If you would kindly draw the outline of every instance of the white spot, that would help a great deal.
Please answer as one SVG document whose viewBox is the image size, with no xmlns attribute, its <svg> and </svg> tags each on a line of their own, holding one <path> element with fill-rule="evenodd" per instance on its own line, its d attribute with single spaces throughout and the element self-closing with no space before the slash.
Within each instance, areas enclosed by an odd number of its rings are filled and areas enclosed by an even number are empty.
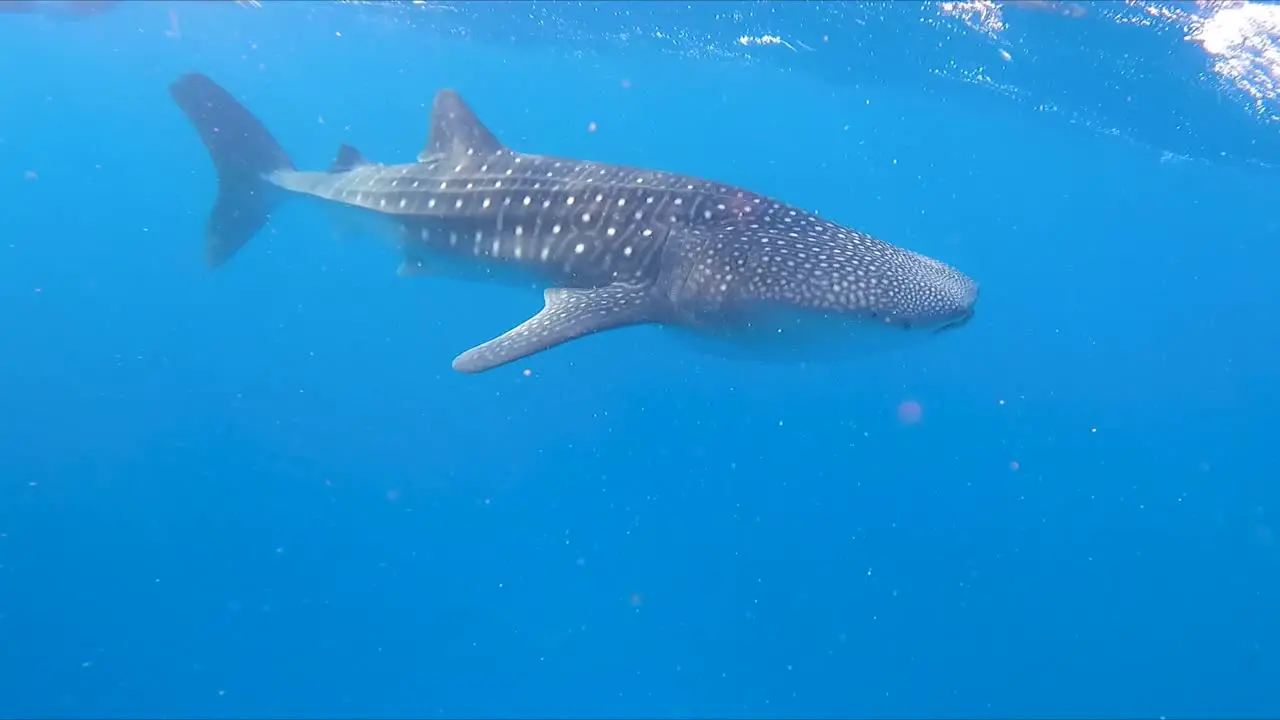
<svg viewBox="0 0 1280 720">
<path fill-rule="evenodd" d="M 553 226 L 552 230 L 553 234 L 557 234 L 561 232 L 562 227 L 558 224 L 557 224 Z"/>
<path fill-rule="evenodd" d="M 590 222 L 591 218 L 591 217 L 590 213 L 582 213 L 584 214 L 580 217 L 584 223 L 586 222 Z"/>
<path fill-rule="evenodd" d="M 449 232 L 449 242 L 451 247 L 457 245 L 458 236 L 456 232 Z"/>
<path fill-rule="evenodd" d="M 386 199 L 384 198 L 380 198 L 379 201 L 379 207 L 381 208 L 385 208 L 386 204 Z"/>
<path fill-rule="evenodd" d="M 544 245 L 540 253 L 540 258 L 545 261 L 549 258 L 551 248 L 550 245 Z"/>
<path fill-rule="evenodd" d="M 578 243 L 573 250 L 577 254 L 582 254 L 585 250 L 585 245 L 582 243 Z"/>
<path fill-rule="evenodd" d="M 355 198 L 355 202 L 358 203 L 363 203 L 363 193 L 356 193 Z"/>
<path fill-rule="evenodd" d="M 463 201 L 462 199 L 458 199 L 455 203 L 455 208 L 461 208 L 463 205 Z"/>
<path fill-rule="evenodd" d="M 482 208 L 486 208 L 490 207 L 491 203 L 491 199 L 487 198 L 485 198 L 482 202 Z"/>
<path fill-rule="evenodd" d="M 433 198 L 428 201 L 428 208 L 434 208 L 436 205 L 436 200 Z"/>
<path fill-rule="evenodd" d="M 441 182 L 440 187 L 441 191 L 447 189 L 447 182 Z"/>
<path fill-rule="evenodd" d="M 542 202 L 542 208 L 549 208 L 552 202 L 548 199 L 544 199 Z"/>
<path fill-rule="evenodd" d="M 522 204 L 525 206 L 529 206 L 532 202 L 532 198 L 528 196 L 526 196 L 523 200 Z"/>
<path fill-rule="evenodd" d="M 607 236 L 611 237 L 615 235 L 616 233 L 616 229 L 612 227 L 611 227 L 606 230 L 606 232 Z"/>
<path fill-rule="evenodd" d="M 643 237 L 648 237 L 652 236 L 652 230 L 646 228 L 642 233 Z"/>
<path fill-rule="evenodd" d="M 706 210 L 703 214 L 704 218 L 708 220 L 712 218 L 713 214 L 710 210 Z"/>
<path fill-rule="evenodd" d="M 407 203 L 407 199 L 403 198 L 401 198 L 398 204 L 398 205 L 400 209 L 404 209 L 406 207 Z"/>
<path fill-rule="evenodd" d="M 573 205 L 575 201 L 575 199 L 573 196 L 569 196 L 566 200 L 566 204 L 569 205 Z"/>
<path fill-rule="evenodd" d="M 633 252 L 633 248 L 630 246 L 625 246 L 623 251 L 624 256 L 630 257 Z"/>
<path fill-rule="evenodd" d="M 423 241 L 429 240 L 430 233 L 428 229 L 424 227 L 420 232 L 420 236 Z"/>
<path fill-rule="evenodd" d="M 522 236 L 524 232 L 522 225 L 517 225 L 514 230 L 516 237 Z"/>
<path fill-rule="evenodd" d="M 678 197 L 674 199 L 674 204 L 678 206 L 683 204 L 683 199 Z"/>
<path fill-rule="evenodd" d="M 502 186 L 502 181 L 498 180 L 499 181 L 495 181 L 494 186 L 496 188 L 501 188 Z"/>
<path fill-rule="evenodd" d="M 595 202 L 599 203 L 603 201 L 603 195 L 598 193 L 595 199 Z"/>
<path fill-rule="evenodd" d="M 620 198 L 617 202 L 617 206 L 620 207 L 624 207 L 626 203 L 626 199 L 624 198 Z"/>
<path fill-rule="evenodd" d="M 461 172 L 464 166 L 460 164 L 455 167 L 454 172 Z"/>
</svg>

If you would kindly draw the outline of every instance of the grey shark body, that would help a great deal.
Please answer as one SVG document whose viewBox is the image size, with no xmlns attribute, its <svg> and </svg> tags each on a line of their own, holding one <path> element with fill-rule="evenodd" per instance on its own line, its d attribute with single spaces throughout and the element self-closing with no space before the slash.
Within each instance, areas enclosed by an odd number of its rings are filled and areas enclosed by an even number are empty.
<svg viewBox="0 0 1280 720">
<path fill-rule="evenodd" d="M 227 261 L 265 224 L 284 192 L 303 194 L 357 209 L 393 227 L 403 255 L 401 273 L 540 283 L 545 287 L 543 310 L 506 333 L 457 356 L 452 367 L 461 372 L 482 372 L 594 332 L 644 323 L 674 325 L 714 336 L 767 338 L 783 344 L 815 339 L 805 328 L 820 328 L 818 335 L 877 327 L 893 332 L 938 330 L 961 325 L 972 316 L 978 285 L 950 266 L 828 221 L 794 207 L 739 188 L 677 174 L 519 153 L 502 145 L 453 91 L 442 91 L 435 97 L 427 146 L 411 164 L 387 165 L 370 162 L 345 145 L 328 172 L 299 172 L 264 126 L 223 89 L 203 75 L 188 73 L 170 85 L 172 96 L 200 133 L 219 173 L 219 194 L 207 226 L 206 259 L 214 267 Z"/>
</svg>

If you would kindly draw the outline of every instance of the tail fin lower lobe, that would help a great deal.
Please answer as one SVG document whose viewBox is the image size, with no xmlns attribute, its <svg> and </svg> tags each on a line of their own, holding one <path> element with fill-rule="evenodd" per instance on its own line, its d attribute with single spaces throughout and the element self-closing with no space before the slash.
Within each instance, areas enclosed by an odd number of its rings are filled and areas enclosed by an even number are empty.
<svg viewBox="0 0 1280 720">
<path fill-rule="evenodd" d="M 228 261 L 264 226 L 281 195 L 263 176 L 274 171 L 294 168 L 291 160 L 263 124 L 225 90 L 204 74 L 190 73 L 181 76 L 170 85 L 170 94 L 198 132 L 215 166 L 218 178 L 218 195 L 208 220 L 205 251 L 207 266 L 216 267 Z"/>
</svg>

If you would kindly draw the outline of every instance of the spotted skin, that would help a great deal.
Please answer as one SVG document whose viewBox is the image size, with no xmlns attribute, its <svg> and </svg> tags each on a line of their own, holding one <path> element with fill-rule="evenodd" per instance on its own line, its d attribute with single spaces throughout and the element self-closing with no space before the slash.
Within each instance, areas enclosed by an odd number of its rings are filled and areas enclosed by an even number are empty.
<svg viewBox="0 0 1280 720">
<path fill-rule="evenodd" d="M 269 217 L 268 185 L 353 208 L 391 222 L 403 255 L 401 274 L 450 276 L 548 286 L 542 311 L 515 328 L 460 355 L 452 365 L 461 372 L 482 372 L 589 334 L 628 325 L 658 322 L 718 335 L 777 335 L 801 322 L 838 321 L 820 327 L 883 326 L 898 330 L 937 330 L 962 324 L 971 317 L 978 293 L 976 283 L 949 266 L 763 196 L 723 184 L 670 173 L 520 153 L 503 146 L 452 90 L 436 95 L 428 141 L 416 162 L 391 166 L 369 162 L 355 149 L 344 145 L 329 172 L 298 172 L 256 119 L 204 75 L 186 75 L 170 88 L 179 105 L 201 132 L 219 170 L 222 191 L 210 220 L 210 257 L 226 261 Z M 270 158 L 268 167 L 254 167 L 251 157 Z M 238 155 L 232 152 L 239 138 L 246 140 Z"/>
</svg>

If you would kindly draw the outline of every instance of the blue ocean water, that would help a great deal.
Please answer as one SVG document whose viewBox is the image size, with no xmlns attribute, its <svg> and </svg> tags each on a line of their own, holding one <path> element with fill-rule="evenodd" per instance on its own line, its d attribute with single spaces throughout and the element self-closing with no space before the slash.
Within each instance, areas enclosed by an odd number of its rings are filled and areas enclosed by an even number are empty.
<svg viewBox="0 0 1280 720">
<path fill-rule="evenodd" d="M 1280 8 L 1262 3 L 934 3 L 501 3 L 125 2 L 98 14 L 0 13 L 0 717 L 1276 717 L 1280 706 L 1280 550 L 1275 541 L 1279 326 L 1275 71 Z M 455 87 L 501 140 L 519 150 L 678 171 L 748 187 L 956 265 L 983 284 L 975 320 L 917 346 L 825 366 L 708 355 L 651 326 L 601 334 L 480 376 L 453 373 L 450 359 L 539 309 L 539 295 L 436 278 L 398 278 L 390 245 L 343 236 L 306 204 L 283 208 L 263 235 L 217 272 L 203 267 L 201 241 L 216 179 L 203 147 L 165 91 L 176 75 L 195 70 L 215 78 L 255 111 L 303 167 L 324 168 L 343 141 L 384 162 L 408 162 L 423 145 L 433 92 Z"/>
</svg>

